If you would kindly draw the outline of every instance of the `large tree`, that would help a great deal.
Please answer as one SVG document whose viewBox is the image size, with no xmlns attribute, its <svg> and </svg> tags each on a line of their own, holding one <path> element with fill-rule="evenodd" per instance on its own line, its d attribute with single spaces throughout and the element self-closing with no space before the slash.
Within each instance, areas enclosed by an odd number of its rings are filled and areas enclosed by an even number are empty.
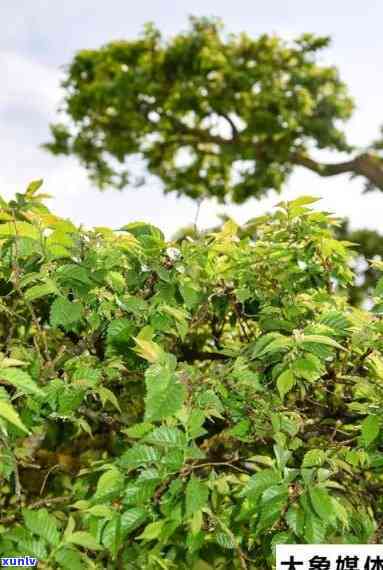
<svg viewBox="0 0 383 570">
<path fill-rule="evenodd" d="M 191 197 L 214 196 L 221 200 L 228 198 L 240 203 L 252 196 L 261 196 L 270 189 L 280 190 L 290 173 L 297 166 L 307 168 L 325 177 L 344 173 L 365 178 L 367 188 L 383 189 L 383 160 L 379 143 L 372 144 L 370 149 L 360 154 L 348 144 L 340 124 L 352 115 L 353 104 L 336 68 L 318 63 L 318 53 L 329 44 L 329 38 L 305 34 L 290 43 L 270 34 L 254 39 L 245 34 L 226 36 L 217 20 L 191 18 L 190 30 L 165 41 L 153 26 L 147 26 L 139 40 L 112 42 L 99 49 L 80 51 L 69 65 L 65 82 L 64 122 L 52 126 L 53 140 L 45 146 L 55 154 L 75 154 L 87 168 L 92 179 L 101 187 L 114 186 L 123 187 L 129 183 L 129 157 L 138 155 L 145 159 L 148 171 L 161 179 L 166 192 L 174 191 Z M 316 161 L 317 148 L 349 153 L 349 159 L 328 164 Z"/>
</svg>

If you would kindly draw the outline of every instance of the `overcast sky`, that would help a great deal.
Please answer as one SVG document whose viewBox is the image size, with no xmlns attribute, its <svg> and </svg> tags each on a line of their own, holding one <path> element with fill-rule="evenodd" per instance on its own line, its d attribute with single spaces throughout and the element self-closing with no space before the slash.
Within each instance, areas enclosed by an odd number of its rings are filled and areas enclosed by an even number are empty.
<svg viewBox="0 0 383 570">
<path fill-rule="evenodd" d="M 323 55 L 323 62 L 336 64 L 356 101 L 357 109 L 347 128 L 350 141 L 362 147 L 378 136 L 379 125 L 383 123 L 382 93 L 383 89 L 382 57 L 383 53 L 383 2 L 379 0 L 326 0 L 308 2 L 303 0 L 107 0 L 0 0 L 0 19 L 2 23 L 0 38 L 0 193 L 7 197 L 23 189 L 31 179 L 45 178 L 45 191 L 55 196 L 50 205 L 57 214 L 87 225 L 107 225 L 116 228 L 132 220 L 145 220 L 160 226 L 169 236 L 177 229 L 194 221 L 196 206 L 190 200 L 162 195 L 159 183 L 137 190 L 127 189 L 121 193 L 113 190 L 101 193 L 91 187 L 84 171 L 75 160 L 49 155 L 38 146 L 49 139 L 49 123 L 55 121 L 55 111 L 61 98 L 60 81 L 63 66 L 69 62 L 77 50 L 97 47 L 112 40 L 137 37 L 146 21 L 153 21 L 167 36 L 186 29 L 188 15 L 214 15 L 222 18 L 229 32 L 245 31 L 253 36 L 274 32 L 290 37 L 307 31 L 332 36 L 332 45 Z M 362 197 L 362 181 L 342 176 L 331 179 L 322 179 L 300 168 L 292 176 L 282 196 L 287 199 L 303 194 L 322 196 L 322 208 L 350 218 L 354 227 L 381 228 L 383 196 L 379 191 Z M 218 206 L 213 202 L 205 202 L 200 210 L 199 225 L 205 227 L 214 224 L 218 212 L 227 212 L 240 222 L 253 217 L 278 202 L 280 198 L 271 193 L 268 198 L 260 202 L 252 200 L 243 206 Z"/>
</svg>

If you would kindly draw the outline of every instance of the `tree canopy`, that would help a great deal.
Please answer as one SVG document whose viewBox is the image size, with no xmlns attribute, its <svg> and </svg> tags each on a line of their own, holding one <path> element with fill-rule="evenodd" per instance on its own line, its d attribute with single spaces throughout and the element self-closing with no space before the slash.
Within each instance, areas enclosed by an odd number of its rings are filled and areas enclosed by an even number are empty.
<svg viewBox="0 0 383 570">
<path fill-rule="evenodd" d="M 318 55 L 330 43 L 328 38 L 305 34 L 293 41 L 286 41 L 274 35 L 263 35 L 254 39 L 245 34 L 226 35 L 216 20 L 192 18 L 189 30 L 165 41 L 155 26 L 149 25 L 138 40 L 112 42 L 98 49 L 79 51 L 68 67 L 65 81 L 64 122 L 52 126 L 53 139 L 46 146 L 52 153 L 74 155 L 86 166 L 93 181 L 101 187 L 115 186 L 121 188 L 136 181 L 132 178 L 128 158 L 138 156 L 144 159 L 149 172 L 162 181 L 165 192 L 175 192 L 195 198 L 213 196 L 221 200 L 228 198 L 240 203 L 252 196 L 261 196 L 270 189 L 280 190 L 292 170 L 298 166 L 307 168 L 325 177 L 345 173 L 363 177 L 367 188 L 383 188 L 383 166 L 380 143 L 372 144 L 368 151 L 359 154 L 348 143 L 340 125 L 352 115 L 353 103 L 335 67 L 318 63 Z M 318 148 L 349 153 L 350 159 L 330 164 L 318 162 L 313 156 Z"/>
<path fill-rule="evenodd" d="M 114 231 L 107 228 L 82 229 L 52 214 L 43 204 L 38 183 L 32 183 L 26 192 L 0 204 L 0 556 L 30 555 L 39 558 L 41 568 L 75 570 L 114 568 L 128 570 L 255 570 L 272 567 L 274 545 L 279 543 L 382 543 L 383 419 L 383 279 L 378 282 L 372 310 L 359 310 L 348 305 L 347 292 L 352 279 L 349 243 L 334 239 L 335 218 L 309 208 L 314 199 L 303 197 L 290 203 L 281 203 L 272 215 L 252 220 L 240 231 L 231 219 L 212 234 L 167 243 L 158 228 L 135 222 Z"/>
</svg>

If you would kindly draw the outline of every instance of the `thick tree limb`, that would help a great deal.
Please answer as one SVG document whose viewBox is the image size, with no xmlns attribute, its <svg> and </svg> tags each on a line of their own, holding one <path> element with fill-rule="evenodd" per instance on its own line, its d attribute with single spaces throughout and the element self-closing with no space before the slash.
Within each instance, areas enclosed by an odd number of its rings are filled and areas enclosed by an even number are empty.
<svg viewBox="0 0 383 570">
<path fill-rule="evenodd" d="M 318 162 L 303 154 L 295 153 L 292 157 L 292 162 L 297 165 L 302 166 L 324 177 L 328 177 L 344 173 L 348 173 L 363 176 L 373 185 L 383 191 L 383 163 L 379 159 L 368 153 L 364 153 L 351 160 L 343 162 L 330 164 Z"/>
</svg>

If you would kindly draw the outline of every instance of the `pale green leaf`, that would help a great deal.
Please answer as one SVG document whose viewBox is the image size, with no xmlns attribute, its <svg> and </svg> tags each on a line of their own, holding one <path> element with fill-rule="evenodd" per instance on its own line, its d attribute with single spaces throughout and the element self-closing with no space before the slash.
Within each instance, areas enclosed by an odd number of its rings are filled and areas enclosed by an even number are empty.
<svg viewBox="0 0 383 570">
<path fill-rule="evenodd" d="M 63 297 L 59 297 L 52 303 L 50 313 L 50 322 L 53 327 L 63 326 L 66 327 L 71 325 L 81 320 L 83 309 L 82 303 L 69 301 L 68 299 Z"/>
<path fill-rule="evenodd" d="M 374 441 L 378 436 L 380 432 L 381 420 L 379 416 L 375 415 L 371 415 L 364 419 L 361 425 L 361 432 L 364 443 L 368 445 Z"/>
<path fill-rule="evenodd" d="M 0 379 L 4 380 L 16 388 L 24 394 L 29 394 L 44 397 L 45 395 L 44 391 L 39 388 L 38 386 L 28 373 L 24 371 L 17 368 L 9 368 L 7 369 L 0 369 Z"/>
<path fill-rule="evenodd" d="M 294 387 L 295 383 L 295 378 L 293 372 L 289 369 L 285 371 L 278 377 L 277 382 L 277 386 L 281 399 L 283 400 L 286 394 Z"/>
<path fill-rule="evenodd" d="M 186 517 L 188 518 L 192 517 L 195 513 L 203 508 L 206 504 L 208 500 L 209 494 L 209 490 L 206 484 L 198 478 L 193 475 L 192 474 L 186 487 Z"/>
<path fill-rule="evenodd" d="M 102 547 L 97 541 L 90 533 L 83 531 L 77 531 L 66 537 L 66 542 L 72 544 L 78 545 L 90 550 L 102 550 Z"/>
</svg>

